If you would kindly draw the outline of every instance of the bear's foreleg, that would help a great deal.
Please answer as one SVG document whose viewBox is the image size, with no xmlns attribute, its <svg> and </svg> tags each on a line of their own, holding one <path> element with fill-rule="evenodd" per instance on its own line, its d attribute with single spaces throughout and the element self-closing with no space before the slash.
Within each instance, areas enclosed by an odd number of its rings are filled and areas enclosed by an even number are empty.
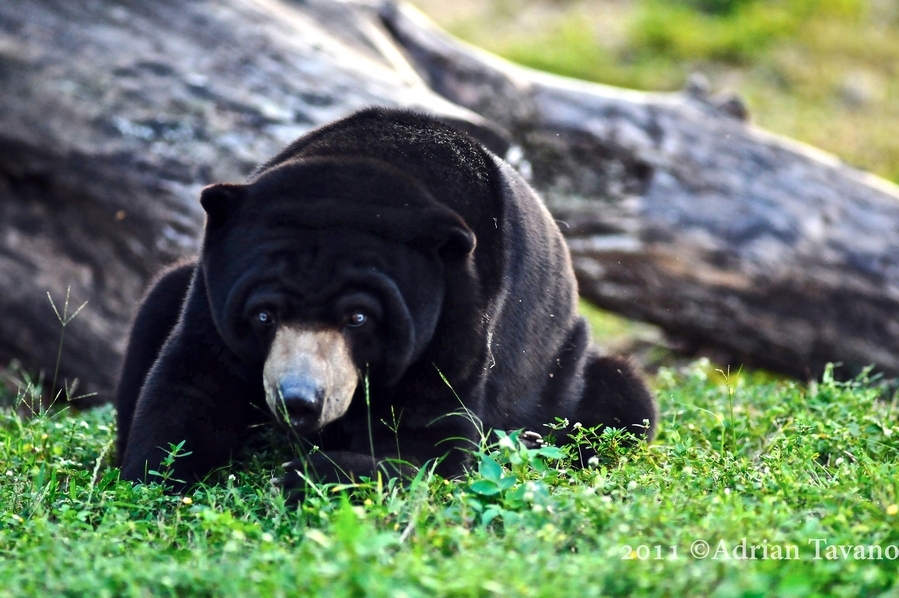
<svg viewBox="0 0 899 598">
<path fill-rule="evenodd" d="M 570 424 L 566 432 L 570 434 L 573 424 L 578 423 L 587 428 L 600 426 L 621 428 L 649 441 L 654 437 L 658 419 L 658 411 L 655 398 L 642 377 L 628 360 L 620 357 L 599 356 L 593 348 L 587 358 L 584 371 L 585 386 L 583 394 L 576 407 L 568 418 Z M 590 457 L 593 453 L 586 454 L 582 450 L 582 461 Z"/>
<path fill-rule="evenodd" d="M 260 385 L 246 366 L 220 340 L 210 316 L 202 284 L 193 284 L 189 293 L 183 316 L 170 335 L 148 375 L 137 402 L 122 463 L 122 478 L 139 481 L 161 480 L 179 489 L 199 480 L 213 469 L 226 463 L 244 439 L 248 426 L 261 417 L 253 408 L 262 402 Z M 166 467 L 165 460 L 171 449 L 183 441 L 182 455 Z"/>
<path fill-rule="evenodd" d="M 156 361 L 165 342 L 178 320 L 196 264 L 191 263 L 174 267 L 161 275 L 146 294 L 134 321 L 116 393 L 117 425 L 117 461 L 120 466 L 126 450 L 135 406 L 148 373 Z"/>
<path fill-rule="evenodd" d="M 436 473 L 448 479 L 462 475 L 473 451 L 478 448 L 478 432 L 469 421 L 458 418 L 454 419 L 448 417 L 421 429 L 400 428 L 399 432 L 376 430 L 370 444 L 363 434 L 351 435 L 352 441 L 346 450 L 325 450 L 312 453 L 284 465 L 285 475 L 275 480 L 286 492 L 291 502 L 303 498 L 308 483 L 333 483 L 346 484 L 359 482 L 363 477 L 374 480 L 380 474 L 384 479 L 397 478 L 408 481 L 415 477 L 422 467 L 433 468 Z"/>
</svg>

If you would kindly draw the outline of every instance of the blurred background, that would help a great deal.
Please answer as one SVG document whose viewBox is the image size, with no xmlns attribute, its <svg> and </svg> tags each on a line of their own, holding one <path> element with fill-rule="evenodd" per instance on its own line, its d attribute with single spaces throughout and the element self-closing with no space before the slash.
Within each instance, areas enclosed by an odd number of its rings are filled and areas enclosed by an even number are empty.
<svg viewBox="0 0 899 598">
<path fill-rule="evenodd" d="M 836 154 L 846 162 L 899 183 L 899 0 L 412 0 L 416 6 L 455 36 L 520 64 L 568 76 L 635 89 L 661 91 L 681 89 L 690 73 L 700 72 L 709 78 L 713 92 L 732 92 L 743 98 L 756 125 Z"/>
<path fill-rule="evenodd" d="M 899 0 L 413 0 L 413 4 L 451 33 L 472 44 L 529 67 L 606 84 L 649 91 L 675 91 L 683 88 L 690 74 L 701 73 L 710 81 L 712 93 L 735 94 L 744 100 L 755 125 L 835 154 L 848 163 L 899 183 Z M 656 327 L 628 321 L 583 302 L 581 310 L 590 321 L 597 341 L 609 351 L 632 353 L 647 368 L 678 361 L 666 347 L 676 346 Z M 727 363 L 728 356 L 709 352 L 696 355 Z"/>
</svg>

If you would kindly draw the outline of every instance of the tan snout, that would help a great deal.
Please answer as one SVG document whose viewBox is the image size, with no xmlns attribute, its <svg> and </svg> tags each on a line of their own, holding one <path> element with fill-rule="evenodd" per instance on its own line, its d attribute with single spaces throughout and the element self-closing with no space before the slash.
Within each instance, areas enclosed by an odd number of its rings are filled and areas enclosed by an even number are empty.
<svg viewBox="0 0 899 598">
<path fill-rule="evenodd" d="M 263 382 L 268 406 L 276 416 L 298 432 L 308 432 L 317 430 L 343 415 L 348 409 L 357 385 L 359 374 L 352 360 L 349 348 L 343 335 L 334 330 L 282 325 L 278 328 L 263 369 Z"/>
</svg>

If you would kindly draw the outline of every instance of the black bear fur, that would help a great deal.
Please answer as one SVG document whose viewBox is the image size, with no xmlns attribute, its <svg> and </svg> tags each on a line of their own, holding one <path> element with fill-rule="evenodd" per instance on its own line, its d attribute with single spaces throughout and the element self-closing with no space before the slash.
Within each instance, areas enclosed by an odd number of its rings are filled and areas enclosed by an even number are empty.
<svg viewBox="0 0 899 598">
<path fill-rule="evenodd" d="M 512 168 L 463 134 L 432 118 L 404 111 L 369 108 L 303 136 L 256 171 L 245 184 L 220 184 L 205 188 L 200 199 L 208 217 L 199 261 L 168 270 L 148 293 L 136 317 L 117 394 L 119 458 L 124 479 L 149 480 L 171 446 L 182 441 L 189 455 L 175 460 L 171 477 L 190 483 L 202 479 L 242 446 L 251 425 L 270 415 L 263 382 L 275 331 L 289 325 L 347 348 L 354 369 L 355 389 L 344 414 L 317 430 L 302 422 L 291 430 L 321 450 L 288 466 L 287 486 L 300 486 L 299 469 L 327 482 L 374 475 L 397 459 L 417 467 L 435 459 L 438 472 L 448 477 L 462 473 L 471 444 L 486 430 L 543 430 L 558 417 L 587 426 L 615 426 L 652 438 L 657 419 L 655 400 L 634 368 L 624 359 L 601 356 L 590 341 L 587 323 L 577 313 L 577 289 L 566 244 L 552 217 L 528 185 Z M 307 422 L 282 412 L 276 420 Z M 286 402 L 279 384 L 272 400 Z"/>
</svg>

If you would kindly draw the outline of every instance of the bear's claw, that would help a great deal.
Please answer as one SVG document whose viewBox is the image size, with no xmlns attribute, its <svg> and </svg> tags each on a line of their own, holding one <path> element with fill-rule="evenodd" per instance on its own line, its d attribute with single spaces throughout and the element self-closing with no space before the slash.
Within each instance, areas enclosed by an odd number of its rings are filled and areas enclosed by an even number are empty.
<svg viewBox="0 0 899 598">
<path fill-rule="evenodd" d="M 519 440 L 529 449 L 536 449 L 542 447 L 545 443 L 543 438 L 539 433 L 525 430 L 519 436 Z"/>
</svg>

